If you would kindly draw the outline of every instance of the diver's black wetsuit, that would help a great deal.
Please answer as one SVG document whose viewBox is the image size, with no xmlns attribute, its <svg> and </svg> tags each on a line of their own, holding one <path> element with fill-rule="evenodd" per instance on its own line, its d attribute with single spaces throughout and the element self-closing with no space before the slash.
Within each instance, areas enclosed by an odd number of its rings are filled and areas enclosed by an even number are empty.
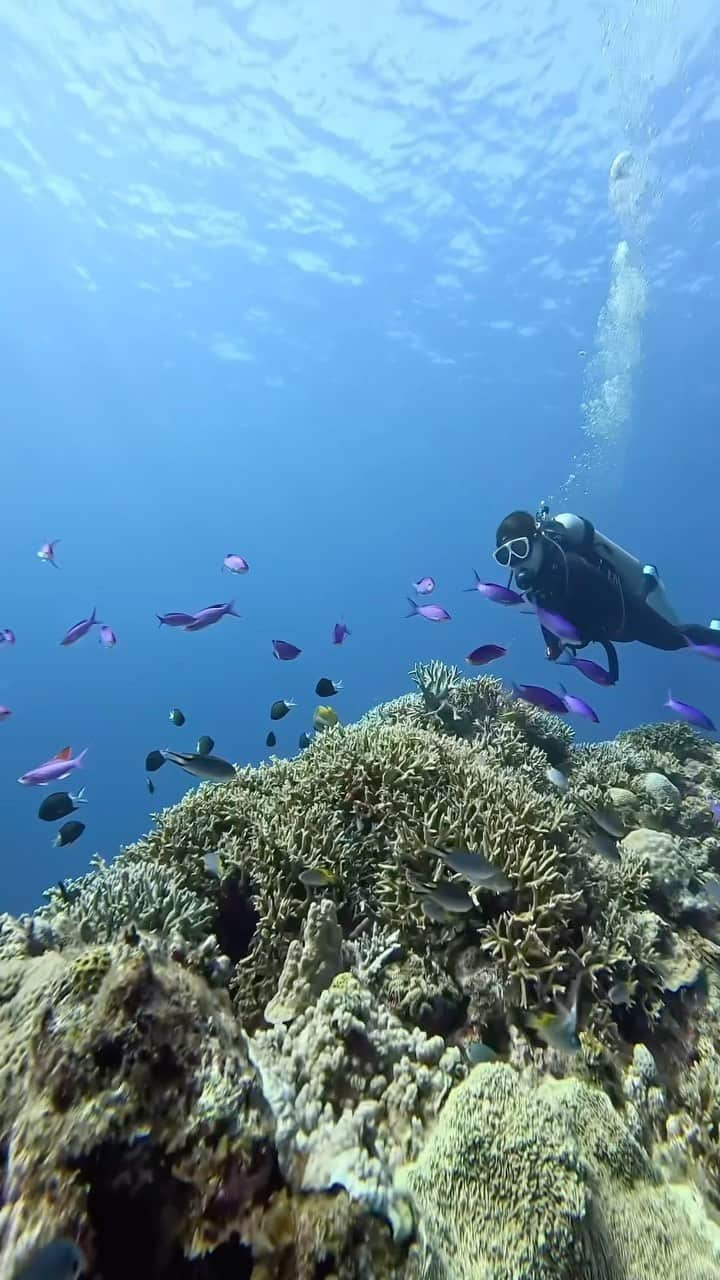
<svg viewBox="0 0 720 1280">
<path fill-rule="evenodd" d="M 619 580 L 607 564 L 591 553 L 564 551 L 552 539 L 546 538 L 543 561 L 538 573 L 531 576 L 522 572 L 516 574 L 516 580 L 532 603 L 562 615 L 576 626 L 581 635 L 581 644 L 568 648 L 580 648 L 595 641 L 605 647 L 613 683 L 618 677 L 618 661 L 612 644 L 638 642 L 660 650 L 673 651 L 686 647 L 688 638 L 695 643 L 720 644 L 720 632 L 696 624 L 674 625 L 645 603 L 626 595 Z M 549 659 L 556 660 L 563 648 L 555 636 L 542 627 Z"/>
</svg>

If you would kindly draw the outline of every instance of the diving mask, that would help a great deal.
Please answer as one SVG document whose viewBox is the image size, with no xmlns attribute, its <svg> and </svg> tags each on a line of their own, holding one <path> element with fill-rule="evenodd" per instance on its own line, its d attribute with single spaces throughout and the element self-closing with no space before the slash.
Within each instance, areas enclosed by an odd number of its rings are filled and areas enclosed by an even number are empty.
<svg viewBox="0 0 720 1280">
<path fill-rule="evenodd" d="M 504 568 L 511 568 L 527 560 L 530 555 L 532 547 L 531 539 L 525 536 L 510 539 L 496 547 L 493 556 L 497 564 Z"/>
</svg>

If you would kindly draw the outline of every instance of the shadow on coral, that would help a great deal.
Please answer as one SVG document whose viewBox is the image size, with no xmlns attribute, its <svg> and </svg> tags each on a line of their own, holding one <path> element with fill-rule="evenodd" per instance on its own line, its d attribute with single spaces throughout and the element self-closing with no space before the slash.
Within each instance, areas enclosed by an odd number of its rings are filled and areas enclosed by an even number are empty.
<svg viewBox="0 0 720 1280">
<path fill-rule="evenodd" d="M 252 903 L 248 887 L 243 885 L 239 878 L 232 876 L 223 881 L 218 904 L 218 912 L 215 924 L 215 934 L 221 950 L 234 964 L 243 959 L 249 954 L 259 917 Z"/>
<path fill-rule="evenodd" d="M 150 1158 L 137 1164 L 132 1174 L 128 1174 L 127 1149 L 105 1145 L 82 1170 L 89 1179 L 88 1217 L 95 1241 L 95 1270 L 105 1280 L 127 1280 L 129 1275 L 142 1280 L 250 1280 L 253 1269 L 252 1250 L 234 1237 L 202 1257 L 189 1259 L 184 1256 L 179 1240 L 184 1215 L 189 1207 L 190 1193 L 160 1161 Z"/>
</svg>

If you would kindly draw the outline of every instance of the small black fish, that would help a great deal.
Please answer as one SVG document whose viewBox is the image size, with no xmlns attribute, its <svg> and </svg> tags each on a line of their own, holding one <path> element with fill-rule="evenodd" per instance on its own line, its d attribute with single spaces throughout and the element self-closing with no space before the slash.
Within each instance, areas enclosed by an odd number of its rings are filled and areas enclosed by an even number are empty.
<svg viewBox="0 0 720 1280">
<path fill-rule="evenodd" d="M 200 755 L 196 753 L 182 753 L 165 749 L 162 753 L 164 759 L 177 765 L 200 780 L 218 782 L 236 779 L 235 765 L 221 758 L 211 755 Z"/>
<path fill-rule="evenodd" d="M 57 882 L 57 886 L 61 897 L 63 901 L 66 905 L 71 905 L 71 899 L 68 893 L 64 882 L 61 880 Z"/>
<path fill-rule="evenodd" d="M 61 826 L 53 843 L 53 847 L 62 847 L 73 843 L 82 835 L 85 830 L 85 824 L 78 821 L 70 821 L 65 823 Z"/>
<path fill-rule="evenodd" d="M 211 753 L 215 745 L 214 739 L 207 735 L 202 735 L 198 740 L 196 748 L 197 754 L 202 755 L 207 755 Z"/>
<path fill-rule="evenodd" d="M 274 732 L 270 731 L 266 738 L 266 746 L 269 748 L 273 748 L 276 744 L 277 740 Z"/>
<path fill-rule="evenodd" d="M 165 759 L 160 750 L 153 750 L 146 756 L 145 765 L 145 772 L 154 772 L 161 768 L 165 763 Z"/>
<path fill-rule="evenodd" d="M 331 697 L 338 693 L 342 687 L 341 680 L 335 683 L 328 678 L 323 677 L 317 683 L 315 689 L 316 694 L 321 697 Z"/>
<path fill-rule="evenodd" d="M 309 735 L 305 732 L 300 734 L 299 741 L 299 745 L 300 749 L 304 749 L 308 747 L 311 743 L 311 739 Z"/>
<path fill-rule="evenodd" d="M 154 784 L 151 778 L 147 776 L 146 780 L 147 788 L 150 795 L 154 794 L 155 788 Z"/>
<path fill-rule="evenodd" d="M 52 793 L 43 800 L 38 810 L 38 817 L 45 821 L 55 821 L 67 816 L 78 809 L 79 804 L 84 803 L 84 787 L 76 795 L 64 792 Z"/>
<path fill-rule="evenodd" d="M 285 717 L 296 704 L 292 699 L 280 699 L 273 703 L 270 710 L 270 716 L 271 720 L 276 721 Z"/>
<path fill-rule="evenodd" d="M 178 708 L 173 708 L 170 713 L 169 717 L 173 724 L 180 728 L 185 724 L 186 718 L 182 711 Z"/>
</svg>

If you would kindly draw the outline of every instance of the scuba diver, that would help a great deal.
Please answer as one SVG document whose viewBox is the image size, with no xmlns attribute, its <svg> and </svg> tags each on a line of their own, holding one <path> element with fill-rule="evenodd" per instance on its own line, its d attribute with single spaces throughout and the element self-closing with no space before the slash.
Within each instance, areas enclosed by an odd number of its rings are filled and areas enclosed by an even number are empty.
<svg viewBox="0 0 720 1280">
<path fill-rule="evenodd" d="M 552 517 L 546 504 L 542 502 L 536 517 L 526 511 L 513 511 L 502 521 L 497 530 L 494 560 L 502 567 L 510 570 L 510 578 L 531 604 L 559 614 L 570 621 L 580 634 L 580 643 L 567 645 L 542 627 L 548 659 L 555 661 L 565 649 L 572 653 L 594 642 L 604 647 L 608 662 L 609 684 L 618 681 L 619 667 L 615 643 L 638 642 L 660 650 L 678 650 L 693 644 L 710 644 L 720 647 L 720 621 L 707 627 L 679 622 L 666 597 L 657 569 L 652 565 L 645 565 L 593 527 L 592 522 L 571 512 Z"/>
</svg>

